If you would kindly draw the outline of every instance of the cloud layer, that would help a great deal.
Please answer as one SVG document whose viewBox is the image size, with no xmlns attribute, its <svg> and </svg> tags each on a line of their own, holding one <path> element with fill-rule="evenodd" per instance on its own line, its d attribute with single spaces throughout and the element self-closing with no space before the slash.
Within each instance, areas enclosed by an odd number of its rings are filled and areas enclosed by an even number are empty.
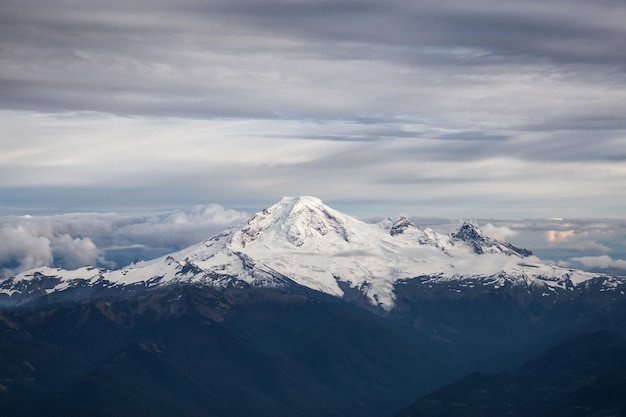
<svg viewBox="0 0 626 417">
<path fill-rule="evenodd" d="M 214 201 L 259 208 L 285 195 L 311 194 L 342 203 L 373 202 L 434 216 L 530 217 L 621 216 L 626 207 L 622 194 L 626 186 L 626 57 L 626 9 L 620 1 L 555 0 L 550 2 L 501 0 L 390 1 L 236 0 L 132 1 L 8 0 L 0 3 L 0 178 L 1 208 L 4 213 L 83 210 L 87 207 L 163 206 Z M 55 195 L 54 204 L 40 197 L 43 192 Z"/>
</svg>

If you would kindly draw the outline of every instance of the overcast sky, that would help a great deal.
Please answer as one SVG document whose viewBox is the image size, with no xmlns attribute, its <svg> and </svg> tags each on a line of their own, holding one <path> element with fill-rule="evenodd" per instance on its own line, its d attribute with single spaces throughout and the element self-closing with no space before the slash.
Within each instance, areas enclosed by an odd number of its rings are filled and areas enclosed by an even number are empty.
<svg viewBox="0 0 626 417">
<path fill-rule="evenodd" d="M 518 218 L 583 217 L 624 217 L 626 204 L 626 6 L 622 0 L 478 1 L 206 0 L 2 0 L 0 6 L 0 213 L 13 215 L 115 210 L 122 212 L 179 208 L 212 203 L 252 212 L 288 195 L 314 195 L 354 214 L 385 215 L 401 211 L 420 216 Z"/>
</svg>

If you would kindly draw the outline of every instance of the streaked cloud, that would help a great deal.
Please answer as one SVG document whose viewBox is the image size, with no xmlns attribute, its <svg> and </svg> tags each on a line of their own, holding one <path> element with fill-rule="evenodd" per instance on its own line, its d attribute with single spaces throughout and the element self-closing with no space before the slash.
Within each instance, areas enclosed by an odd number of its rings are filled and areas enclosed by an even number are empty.
<svg viewBox="0 0 626 417">
<path fill-rule="evenodd" d="M 184 204 L 231 203 L 251 211 L 286 195 L 312 194 L 347 206 L 364 201 L 430 216 L 529 217 L 620 217 L 626 210 L 621 190 L 626 189 L 626 106 L 625 9 L 620 2 L 568 0 L 542 1 L 386 1 L 241 0 L 223 1 L 184 0 L 174 3 L 158 0 L 120 1 L 10 0 L 0 3 L 0 188 L 2 213 L 63 212 L 92 209 L 91 205 L 123 210 L 140 206 L 151 210 Z M 54 203 L 41 195 L 57 195 Z"/>
</svg>

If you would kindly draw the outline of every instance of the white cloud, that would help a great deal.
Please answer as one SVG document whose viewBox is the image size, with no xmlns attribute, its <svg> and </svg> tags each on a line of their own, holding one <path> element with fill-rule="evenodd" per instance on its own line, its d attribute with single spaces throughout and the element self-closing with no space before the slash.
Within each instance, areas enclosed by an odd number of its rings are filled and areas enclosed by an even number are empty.
<svg viewBox="0 0 626 417">
<path fill-rule="evenodd" d="M 200 241 L 209 237 L 214 233 L 235 224 L 245 221 L 249 217 L 246 213 L 228 209 L 216 204 L 211 204 L 204 206 L 196 206 L 187 211 L 178 210 L 153 214 L 133 223 L 119 226 L 114 232 L 117 237 L 128 242 L 149 244 L 155 246 L 160 246 L 180 248 Z"/>
<path fill-rule="evenodd" d="M 486 234 L 500 240 L 506 241 L 510 238 L 515 236 L 519 233 L 506 226 L 495 226 L 491 223 L 487 223 L 486 225 L 480 227 Z"/>
<path fill-rule="evenodd" d="M 60 266 L 69 269 L 74 269 L 86 265 L 94 265 L 99 262 L 103 263 L 104 261 L 97 247 L 90 238 L 72 238 L 70 235 L 64 234 L 59 236 L 55 236 L 51 242 L 51 247 L 54 258 L 60 260 Z"/>
<path fill-rule="evenodd" d="M 613 232 L 602 229 L 595 229 L 592 227 L 586 226 L 578 230 L 571 229 L 557 230 L 549 230 L 544 233 L 545 240 L 549 243 L 550 247 L 555 248 L 565 248 L 570 251 L 607 253 L 613 250 L 604 244 L 599 242 L 591 237 L 599 239 L 607 239 L 605 238 Z M 566 228 L 576 226 L 573 224 L 565 224 Z"/>
<path fill-rule="evenodd" d="M 178 210 L 155 213 L 147 216 L 112 213 L 78 213 L 50 216 L 18 216 L 0 217 L 0 276 L 6 277 L 36 267 L 47 265 L 53 265 L 71 269 L 90 264 L 95 265 L 112 266 L 110 260 L 105 257 L 107 251 L 123 248 L 132 249 L 150 248 L 165 252 L 171 252 L 201 241 L 234 224 L 243 222 L 248 217 L 246 213 L 228 209 L 216 204 L 194 206 L 188 210 Z"/>
<path fill-rule="evenodd" d="M 0 271 L 4 276 L 9 275 L 38 266 L 47 265 L 53 261 L 53 257 L 50 245 L 50 240 L 42 236 L 33 236 L 24 226 L 5 226 L 0 229 Z M 9 265 L 3 267 L 1 265 Z"/>
<path fill-rule="evenodd" d="M 599 268 L 603 269 L 612 268 L 626 269 L 626 260 L 618 259 L 614 259 L 607 255 L 602 255 L 598 256 L 589 256 L 577 257 L 571 258 L 571 261 L 577 262 L 583 265 L 588 268 Z"/>
<path fill-rule="evenodd" d="M 551 243 L 567 241 L 575 236 L 575 230 L 550 230 L 545 233 L 547 241 Z"/>
</svg>

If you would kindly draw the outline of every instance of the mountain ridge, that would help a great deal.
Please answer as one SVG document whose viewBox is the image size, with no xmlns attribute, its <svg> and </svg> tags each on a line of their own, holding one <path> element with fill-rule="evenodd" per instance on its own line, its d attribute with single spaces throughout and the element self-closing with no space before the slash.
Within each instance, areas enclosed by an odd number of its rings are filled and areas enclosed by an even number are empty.
<svg viewBox="0 0 626 417">
<path fill-rule="evenodd" d="M 27 271 L 0 282 L 0 305 L 12 305 L 78 287 L 131 288 L 139 289 L 178 283 L 194 283 L 211 286 L 246 285 L 265 287 L 282 287 L 293 283 L 338 297 L 344 297 L 346 288 L 361 292 L 371 305 L 389 311 L 395 307 L 395 291 L 398 283 L 418 277 L 428 277 L 430 283 L 470 280 L 497 287 L 506 285 L 541 286 L 547 294 L 577 288 L 591 281 L 601 281 L 602 290 L 624 294 L 624 279 L 546 264 L 526 249 L 489 237 L 473 224 L 465 222 L 459 229 L 448 234 L 437 233 L 428 228 L 422 230 L 406 218 L 372 224 L 332 209 L 315 197 L 284 197 L 277 203 L 251 216 L 244 225 L 226 230 L 180 251 L 151 260 L 137 262 L 115 271 L 86 267 L 70 271 L 56 268 L 42 267 Z"/>
</svg>

